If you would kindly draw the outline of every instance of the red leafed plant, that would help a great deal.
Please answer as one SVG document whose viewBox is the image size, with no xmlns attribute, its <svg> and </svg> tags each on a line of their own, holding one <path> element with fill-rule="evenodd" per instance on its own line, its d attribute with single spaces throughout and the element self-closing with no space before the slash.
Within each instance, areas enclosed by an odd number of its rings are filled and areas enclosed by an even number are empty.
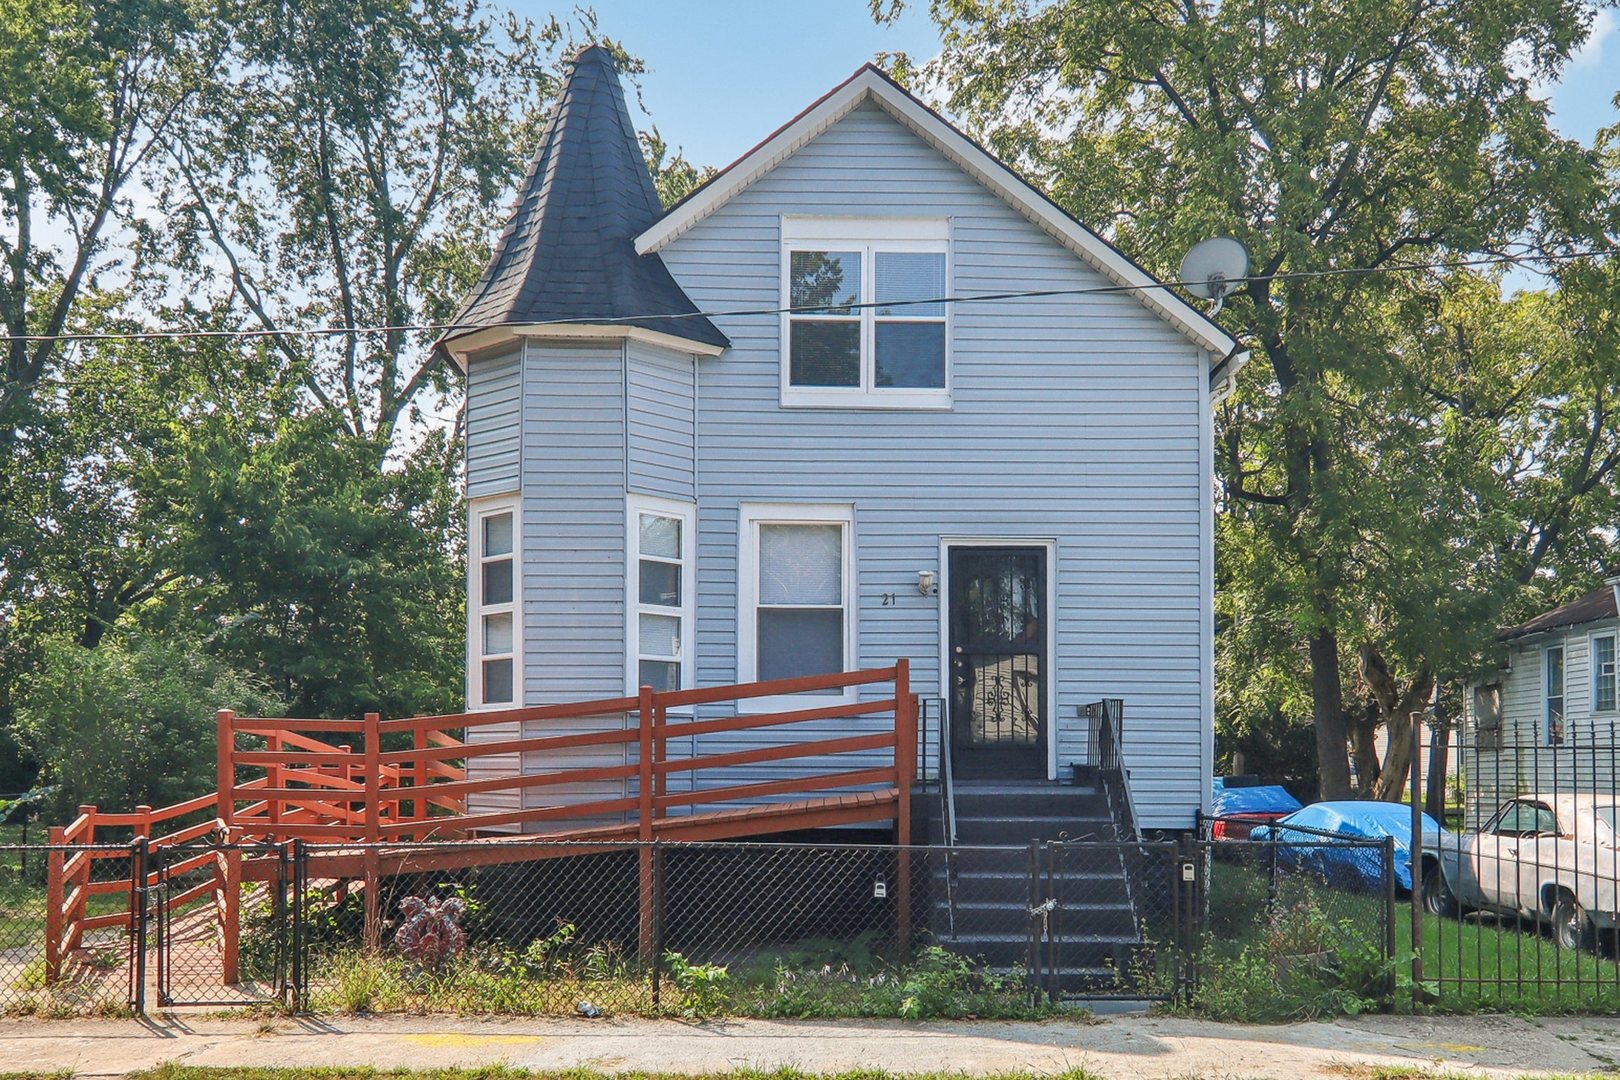
<svg viewBox="0 0 1620 1080">
<path fill-rule="evenodd" d="M 403 917 L 396 931 L 395 942 L 406 958 L 424 969 L 437 970 L 444 961 L 459 955 L 465 945 L 465 934 L 459 924 L 467 909 L 465 902 L 459 898 L 419 897 L 406 897 L 399 903 Z"/>
</svg>

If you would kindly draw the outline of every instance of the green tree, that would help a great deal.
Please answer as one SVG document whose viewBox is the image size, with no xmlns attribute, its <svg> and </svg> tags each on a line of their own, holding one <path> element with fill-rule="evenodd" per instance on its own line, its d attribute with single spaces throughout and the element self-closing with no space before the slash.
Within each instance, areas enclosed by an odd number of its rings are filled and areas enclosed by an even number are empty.
<svg viewBox="0 0 1620 1080">
<path fill-rule="evenodd" d="M 93 650 L 59 638 L 46 643 L 43 664 L 18 708 L 18 737 L 44 765 L 40 781 L 53 789 L 48 818 L 66 822 L 77 805 L 92 804 L 122 812 L 143 804 L 161 807 L 208 792 L 215 785 L 215 710 L 229 707 L 248 715 L 277 715 L 278 704 L 260 683 L 225 666 L 189 641 L 115 635 Z"/>
<path fill-rule="evenodd" d="M 130 218 L 127 190 L 173 127 L 207 62 L 196 54 L 196 22 L 185 0 L 141 0 L 112 4 L 70 0 L 0 0 L 0 141 L 0 325 L 7 337 L 4 372 L 0 380 L 0 445 L 9 445 L 25 417 L 19 411 L 48 373 L 61 344 L 48 339 L 68 329 L 83 290 L 95 275 L 109 272 L 109 232 Z"/>
<path fill-rule="evenodd" d="M 265 679 L 294 716 L 350 716 L 374 709 L 390 715 L 454 711 L 461 706 L 464 645 L 464 517 L 453 479 L 458 473 L 459 449 L 443 432 L 435 433 L 400 468 L 376 469 L 377 447 L 360 439 L 334 439 L 324 416 L 284 419 L 270 434 L 244 437 L 229 422 L 210 426 L 188 446 L 185 487 L 192 501 L 182 557 L 192 587 L 177 596 L 169 617 L 178 628 L 197 624 L 211 650 Z"/>
<path fill-rule="evenodd" d="M 1524 249 L 1547 253 L 1602 239 L 1595 223 L 1605 190 L 1595 155 L 1552 131 L 1532 81 L 1554 78 L 1588 33 L 1594 9 L 1572 0 L 1389 1 L 1196 4 L 1154 0 L 1122 7 L 1099 0 L 1066 0 L 1044 5 L 935 0 L 931 10 L 945 33 L 943 55 L 919 73 L 900 60 L 902 75 L 935 80 L 955 109 L 1007 159 L 1024 167 L 1081 219 L 1107 230 L 1167 278 L 1188 246 L 1211 234 L 1233 235 L 1250 248 L 1255 274 L 1221 316 L 1257 355 L 1220 419 L 1224 619 L 1258 618 L 1265 626 L 1235 636 L 1277 651 L 1265 664 L 1226 669 L 1234 675 L 1303 671 L 1315 738 L 1321 793 L 1334 798 L 1350 792 L 1351 679 L 1376 717 L 1386 724 L 1464 651 L 1446 631 L 1458 624 L 1456 531 L 1446 514 L 1476 512 L 1457 485 L 1458 456 L 1438 475 L 1425 463 L 1434 415 L 1393 375 L 1412 336 L 1405 315 L 1413 274 L 1354 272 Z"/>
<path fill-rule="evenodd" d="M 215 80 L 187 112 L 185 128 L 173 142 L 165 199 L 178 243 L 171 257 L 189 280 L 204 288 L 223 281 L 251 327 L 274 332 L 336 327 L 385 327 L 371 332 L 269 338 L 332 425 L 384 455 L 394 447 L 394 430 L 451 389 L 452 374 L 430 348 L 433 334 L 404 328 L 448 321 L 483 267 L 489 236 L 556 85 L 555 63 L 565 30 L 555 19 L 538 28 L 461 0 L 346 0 L 286 3 L 275 0 L 226 0 L 217 43 L 232 77 Z"/>
</svg>

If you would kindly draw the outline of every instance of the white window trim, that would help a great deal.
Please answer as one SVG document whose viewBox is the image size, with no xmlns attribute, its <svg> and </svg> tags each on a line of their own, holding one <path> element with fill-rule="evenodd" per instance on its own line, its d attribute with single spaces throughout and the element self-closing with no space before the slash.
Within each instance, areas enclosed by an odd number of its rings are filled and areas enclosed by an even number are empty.
<svg viewBox="0 0 1620 1080">
<path fill-rule="evenodd" d="M 744 684 L 757 681 L 757 630 L 759 551 L 759 527 L 763 525 L 841 525 L 843 532 L 844 671 L 855 671 L 858 649 L 854 514 L 851 504 L 744 503 L 740 506 L 738 549 L 737 681 Z M 800 709 L 856 700 L 856 687 L 847 687 L 831 693 L 783 695 L 739 700 L 737 708 L 742 714 Z"/>
<path fill-rule="evenodd" d="M 1547 644 L 1542 648 L 1540 693 L 1541 711 L 1541 739 L 1545 745 L 1557 745 L 1568 737 L 1569 716 L 1568 654 L 1564 643 Z M 1562 668 L 1561 705 L 1563 727 L 1560 739 L 1554 739 L 1553 735 L 1549 688 L 1550 658 L 1554 651 L 1559 653 Z"/>
<path fill-rule="evenodd" d="M 467 619 L 466 682 L 465 695 L 468 711 L 482 711 L 517 708 L 524 705 L 524 670 L 523 661 L 524 627 L 522 596 L 522 525 L 518 498 L 510 495 L 474 499 L 468 501 Z M 513 700 L 509 702 L 484 703 L 483 696 L 482 616 L 510 612 L 513 617 Z M 503 513 L 511 514 L 513 521 L 512 533 L 513 597 L 509 604 L 485 605 L 481 603 L 483 552 L 483 519 Z"/>
<path fill-rule="evenodd" d="M 1620 631 L 1613 629 L 1590 632 L 1587 640 L 1590 693 L 1589 707 L 1592 714 L 1605 714 L 1620 712 Z M 1599 709 L 1598 690 L 1601 678 L 1596 657 L 1596 643 L 1604 638 L 1614 642 L 1617 672 L 1610 677 L 1615 681 L 1616 696 L 1616 705 L 1607 709 Z"/>
<path fill-rule="evenodd" d="M 795 250 L 854 250 L 862 253 L 862 302 L 869 302 L 875 285 L 874 253 L 884 251 L 944 254 L 946 293 L 950 293 L 955 274 L 948 218 L 832 217 L 785 216 L 781 219 L 780 276 L 780 403 L 784 408 L 827 408 L 919 410 L 946 410 L 952 406 L 953 376 L 954 305 L 944 304 L 944 388 L 879 389 L 872 385 L 875 368 L 875 316 L 872 307 L 860 309 L 862 387 L 795 387 L 790 384 L 791 318 L 790 257 Z"/>
<path fill-rule="evenodd" d="M 672 609 L 656 605 L 643 605 L 639 599 L 639 516 L 642 512 L 677 519 L 681 521 L 681 587 L 682 603 L 679 609 L 681 652 L 681 689 L 690 689 L 695 686 L 696 576 L 696 504 L 659 497 L 632 493 L 627 497 L 626 538 L 626 688 L 628 696 L 639 694 L 639 617 L 642 613 L 669 616 Z M 660 660 L 668 658 L 646 657 Z"/>
</svg>

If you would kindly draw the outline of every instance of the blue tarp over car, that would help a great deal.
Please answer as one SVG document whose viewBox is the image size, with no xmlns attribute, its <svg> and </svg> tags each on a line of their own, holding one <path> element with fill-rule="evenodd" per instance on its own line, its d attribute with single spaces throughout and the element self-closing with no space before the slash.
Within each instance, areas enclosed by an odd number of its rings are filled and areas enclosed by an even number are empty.
<svg viewBox="0 0 1620 1080">
<path fill-rule="evenodd" d="M 1286 814 L 1301 808 L 1301 804 L 1282 787 L 1273 785 L 1228 788 L 1219 785 L 1214 792 L 1212 804 L 1212 816 L 1219 817 L 1237 814 L 1274 813 Z"/>
<path fill-rule="evenodd" d="M 1378 801 L 1315 802 L 1268 826 L 1258 826 L 1250 833 L 1253 841 L 1279 841 L 1279 861 L 1316 870 L 1335 883 L 1370 889 L 1380 888 L 1383 878 L 1381 851 L 1373 847 L 1335 844 L 1333 836 L 1365 840 L 1379 840 L 1386 836 L 1394 838 L 1394 877 L 1398 888 L 1411 890 L 1411 809 L 1405 805 Z M 1444 830 L 1427 814 L 1421 816 L 1423 846 L 1434 850 Z"/>
</svg>

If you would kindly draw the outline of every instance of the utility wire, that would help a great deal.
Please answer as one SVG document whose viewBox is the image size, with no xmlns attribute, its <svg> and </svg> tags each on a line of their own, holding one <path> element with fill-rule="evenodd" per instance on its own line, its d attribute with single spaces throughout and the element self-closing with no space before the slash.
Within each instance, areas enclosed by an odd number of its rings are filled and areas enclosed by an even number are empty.
<svg viewBox="0 0 1620 1080">
<path fill-rule="evenodd" d="M 1112 285 L 1062 289 L 1024 290 L 830 305 L 824 304 L 615 316 L 585 317 L 524 321 L 522 326 L 635 324 L 643 321 L 793 315 L 839 315 L 870 308 L 890 308 L 1073 296 L 1136 293 L 1204 285 L 1208 282 L 1175 280 L 1139 285 Z M 508 323 L 416 323 L 391 325 L 221 330 L 169 330 L 117 332 L 67 332 L 49 335 L 0 335 L 4 343 L 167 341 L 222 338 L 251 339 L 283 337 L 317 337 L 369 333 L 467 333 L 514 324 Z M 1503 255 L 1464 260 L 1417 263 L 1392 263 L 1374 267 L 1356 267 L 1257 275 L 1231 279 L 1232 287 L 1263 281 L 1274 282 L 1436 270 L 1453 270 L 1530 262 L 1557 262 L 1607 255 L 1609 251 L 1581 251 L 1521 257 Z"/>
</svg>

